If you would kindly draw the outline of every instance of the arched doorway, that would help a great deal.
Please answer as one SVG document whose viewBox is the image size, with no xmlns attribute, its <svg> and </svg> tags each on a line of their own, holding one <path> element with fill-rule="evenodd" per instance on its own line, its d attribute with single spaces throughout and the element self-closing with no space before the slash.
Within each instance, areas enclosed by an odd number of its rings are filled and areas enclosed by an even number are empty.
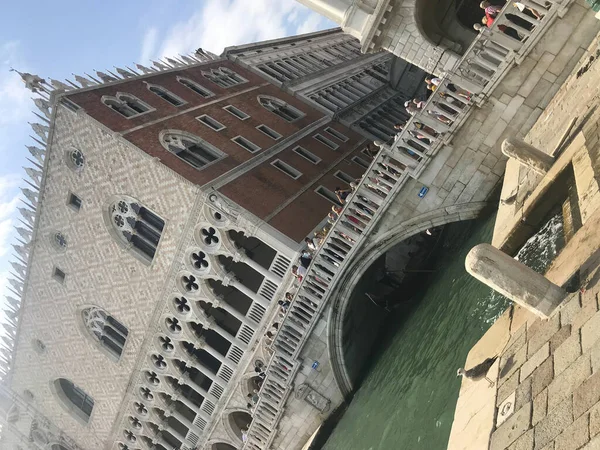
<svg viewBox="0 0 600 450">
<path fill-rule="evenodd" d="M 236 438 L 241 441 L 243 441 L 243 434 L 246 434 L 249 427 L 252 421 L 252 418 L 250 414 L 244 411 L 236 411 L 229 414 L 227 418 L 227 423 L 232 434 Z"/>
</svg>

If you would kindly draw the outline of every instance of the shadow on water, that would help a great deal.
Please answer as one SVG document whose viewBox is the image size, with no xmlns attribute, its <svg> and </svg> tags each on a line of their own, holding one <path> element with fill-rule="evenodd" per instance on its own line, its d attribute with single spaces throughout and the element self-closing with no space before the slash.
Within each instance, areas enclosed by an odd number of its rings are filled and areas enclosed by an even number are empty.
<svg viewBox="0 0 600 450">
<path fill-rule="evenodd" d="M 462 366 L 470 349 L 505 310 L 509 304 L 507 300 L 467 274 L 464 265 L 465 257 L 473 246 L 491 240 L 495 218 L 494 213 L 477 220 L 451 224 L 445 227 L 440 243 L 425 265 L 433 271 L 414 278 L 416 286 L 409 302 L 402 303 L 387 316 L 381 332 L 358 378 L 357 389 L 348 406 L 344 404 L 324 426 L 310 449 L 337 450 L 381 450 L 414 449 L 441 450 L 446 449 L 461 382 L 456 377 L 456 369 Z M 540 231 L 529 240 L 515 257 L 538 272 L 543 272 L 564 243 L 562 239 L 562 217 L 554 215 L 545 221 Z M 397 290 L 398 297 L 407 298 L 406 286 Z M 366 300 L 357 296 L 357 301 Z"/>
</svg>

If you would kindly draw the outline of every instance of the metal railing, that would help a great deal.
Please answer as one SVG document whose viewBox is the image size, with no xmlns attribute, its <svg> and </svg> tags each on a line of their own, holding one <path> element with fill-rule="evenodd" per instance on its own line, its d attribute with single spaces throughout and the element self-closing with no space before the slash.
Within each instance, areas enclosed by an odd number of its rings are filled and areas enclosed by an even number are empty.
<svg viewBox="0 0 600 450">
<path fill-rule="evenodd" d="M 411 117 L 391 145 L 383 144 L 351 195 L 347 198 L 342 210 L 315 254 L 274 339 L 274 353 L 268 364 L 265 377 L 243 450 L 267 450 L 276 436 L 279 422 L 284 412 L 287 399 L 294 387 L 294 378 L 301 365 L 298 357 L 345 269 L 407 180 L 418 177 L 443 145 L 447 144 L 449 140 L 467 119 L 474 105 L 483 101 L 487 94 L 491 93 L 517 59 L 525 56 L 531 49 L 563 6 L 560 2 L 519 0 L 544 16 L 539 20 L 522 13 L 509 3 L 500 12 L 491 28 L 482 31 L 452 70 L 441 78 L 441 83 L 420 110 Z M 507 14 L 520 17 L 524 22 L 518 25 L 511 21 Z"/>
</svg>

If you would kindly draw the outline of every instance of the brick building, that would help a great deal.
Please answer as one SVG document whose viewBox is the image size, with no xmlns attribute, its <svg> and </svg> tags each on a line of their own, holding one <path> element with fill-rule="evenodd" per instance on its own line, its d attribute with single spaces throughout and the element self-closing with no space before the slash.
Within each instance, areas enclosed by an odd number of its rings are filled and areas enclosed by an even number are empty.
<svg viewBox="0 0 600 450">
<path fill-rule="evenodd" d="M 203 52 L 158 62 L 151 68 L 123 69 L 65 83 L 22 73 L 26 85 L 39 95 L 35 100 L 43 123 L 33 124 L 37 145 L 29 148 L 35 166 L 27 169 L 32 182 L 23 192 L 27 199 L 16 257 L 5 326 L 7 334 L 0 367 L 5 374 L 0 392 L 0 414 L 4 421 L 0 446 L 7 449 L 69 450 L 82 449 L 194 449 L 226 450 L 243 448 L 242 434 L 252 419 L 248 403 L 258 381 L 255 370 L 272 357 L 263 336 L 278 311 L 277 302 L 293 283 L 289 268 L 297 258 L 304 238 L 320 227 L 336 198 L 332 190 L 360 176 L 371 161 L 363 150 L 370 139 L 391 137 L 391 125 L 405 116 L 399 104 L 415 90 L 423 74 L 400 66 L 387 55 L 359 55 L 357 41 L 334 30 L 227 49 L 221 58 Z M 276 79 L 279 72 L 262 70 L 270 63 L 288 78 Z M 387 125 L 376 127 L 383 110 Z M 322 52 L 326 47 L 337 53 L 335 57 Z"/>
</svg>

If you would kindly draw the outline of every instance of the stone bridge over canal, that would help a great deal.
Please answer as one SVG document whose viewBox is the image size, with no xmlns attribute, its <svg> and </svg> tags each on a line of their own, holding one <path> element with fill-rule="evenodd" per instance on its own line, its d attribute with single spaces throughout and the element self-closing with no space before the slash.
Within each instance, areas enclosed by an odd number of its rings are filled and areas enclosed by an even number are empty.
<svg viewBox="0 0 600 450">
<path fill-rule="evenodd" d="M 514 13 L 515 8 L 508 4 L 493 25 L 479 35 L 452 70 L 443 75 L 443 82 L 419 112 L 415 114 L 395 141 L 384 144 L 315 256 L 274 341 L 275 352 L 270 361 L 244 449 L 255 450 L 301 448 L 322 422 L 352 392 L 353 383 L 344 362 L 343 321 L 350 297 L 360 278 L 375 260 L 394 245 L 428 228 L 474 218 L 488 205 L 488 198 L 501 179 L 505 164 L 500 144 L 506 137 L 524 137 L 569 75 L 600 29 L 599 23 L 582 0 L 532 3 L 543 16 L 539 21 L 521 14 L 532 27 L 522 28 L 508 21 L 506 12 Z M 501 24 L 513 27 L 524 37 L 520 42 L 499 31 Z M 456 94 L 456 87 L 472 92 L 470 99 Z M 387 168 L 385 178 L 375 171 Z"/>
</svg>

